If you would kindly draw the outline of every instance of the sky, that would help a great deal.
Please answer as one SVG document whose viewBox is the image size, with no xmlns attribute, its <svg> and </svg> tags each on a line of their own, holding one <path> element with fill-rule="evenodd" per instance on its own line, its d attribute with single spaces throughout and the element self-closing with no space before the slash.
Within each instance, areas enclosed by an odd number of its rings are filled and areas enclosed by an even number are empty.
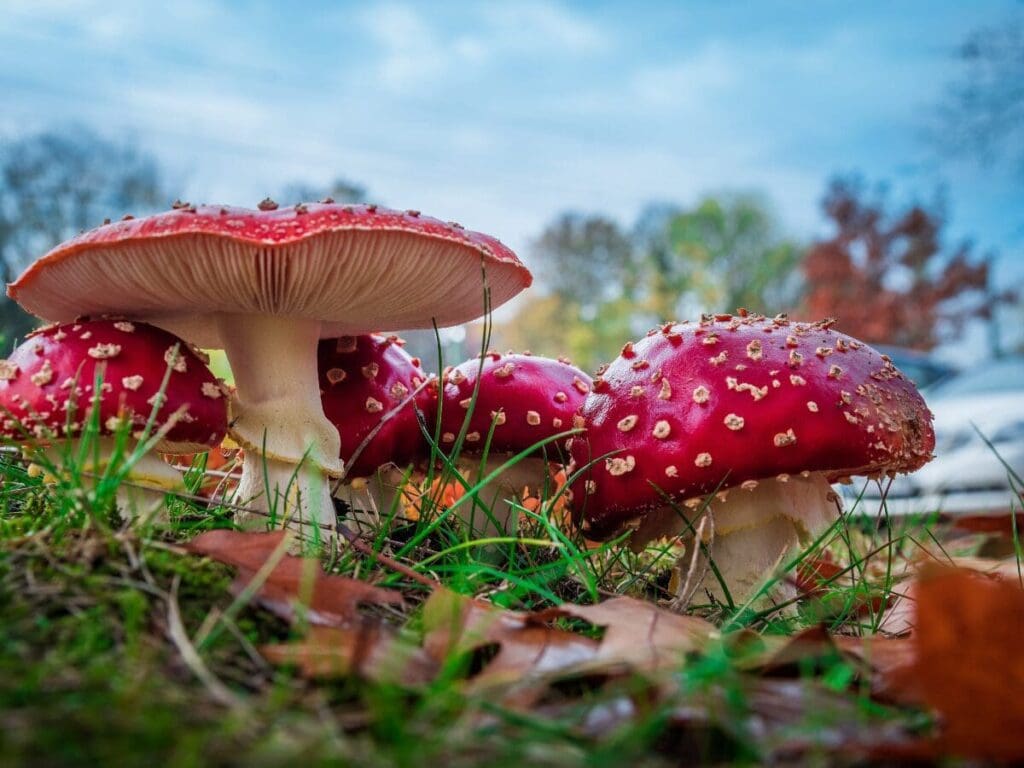
<svg viewBox="0 0 1024 768">
<path fill-rule="evenodd" d="M 425 3 L 229 2 L 177 0 L 173 3 L 53 0 L 5 0 L 0 25 L 0 136 L 13 137 L 42 128 L 82 122 L 109 136 L 133 139 L 156 155 L 193 201 L 252 204 L 298 179 L 325 185 L 337 175 L 366 186 L 373 199 L 393 207 L 412 208 L 494 234 L 525 254 L 546 222 L 565 209 L 608 213 L 628 225 L 650 200 L 690 204 L 709 192 L 756 189 L 769 197 L 787 233 L 806 240 L 826 230 L 818 204 L 830 175 L 854 172 L 889 187 L 894 201 L 929 200 L 941 185 L 950 211 L 949 239 L 972 238 L 982 251 L 998 250 L 998 281 L 1006 284 L 1024 281 L 1024 225 L 1021 177 L 1006 167 L 981 168 L 942 158 L 926 138 L 938 105 L 959 71 L 953 52 L 969 31 L 1021 16 L 1022 4 L 1006 1 L 813 2 L 692 0 L 667 3 L 527 2 Z"/>
</svg>

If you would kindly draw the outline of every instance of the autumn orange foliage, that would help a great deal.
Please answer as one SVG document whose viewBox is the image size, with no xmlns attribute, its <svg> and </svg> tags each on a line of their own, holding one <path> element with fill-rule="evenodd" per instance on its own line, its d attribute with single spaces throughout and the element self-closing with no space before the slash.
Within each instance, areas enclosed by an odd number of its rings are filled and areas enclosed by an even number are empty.
<svg viewBox="0 0 1024 768">
<path fill-rule="evenodd" d="M 944 222 L 942 211 L 915 205 L 895 217 L 888 215 L 880 202 L 867 201 L 858 182 L 839 180 L 833 182 L 823 202 L 824 211 L 836 228 L 832 237 L 815 243 L 806 254 L 802 268 L 807 284 L 803 310 L 807 317 L 836 317 L 843 331 L 867 342 L 897 345 L 927 351 L 941 342 L 943 331 L 955 332 L 971 317 L 988 317 L 991 297 L 988 292 L 989 262 L 973 258 L 969 244 L 961 244 L 951 252 L 943 252 L 940 235 Z"/>
</svg>

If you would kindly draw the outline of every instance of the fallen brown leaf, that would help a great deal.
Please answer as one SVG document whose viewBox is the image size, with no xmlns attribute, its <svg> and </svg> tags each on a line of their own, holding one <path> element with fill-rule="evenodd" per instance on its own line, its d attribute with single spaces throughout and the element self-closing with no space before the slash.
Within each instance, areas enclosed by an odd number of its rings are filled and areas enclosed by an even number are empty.
<svg viewBox="0 0 1024 768">
<path fill-rule="evenodd" d="M 616 597 L 598 604 L 582 606 L 567 604 L 532 615 L 531 621 L 547 622 L 557 617 L 575 617 L 606 630 L 595 657 L 589 665 L 624 664 L 637 671 L 649 671 L 680 666 L 686 654 L 699 650 L 712 635 L 717 634 L 716 627 L 704 619 L 671 612 L 652 603 L 628 597 Z"/>
<path fill-rule="evenodd" d="M 894 684 L 894 679 L 914 661 L 914 645 L 908 637 L 889 637 L 876 635 L 865 637 L 833 636 L 833 641 L 840 650 L 859 663 L 865 665 L 872 695 L 886 702 L 908 704 L 916 704 L 920 701 L 916 693 L 909 691 L 906 687 Z"/>
<path fill-rule="evenodd" d="M 687 653 L 696 650 L 715 630 L 711 624 L 701 619 L 675 614 L 643 601 L 622 597 L 591 606 L 566 605 L 532 614 L 503 610 L 481 601 L 438 590 L 428 601 L 424 610 L 425 650 L 440 662 L 451 654 L 495 647 L 495 653 L 470 680 L 470 689 L 508 687 L 504 702 L 524 706 L 534 702 L 551 682 L 570 677 L 612 676 L 679 667 Z M 572 617 L 605 629 L 601 640 L 549 625 L 553 620 Z"/>
<path fill-rule="evenodd" d="M 800 667 L 817 659 L 837 656 L 840 652 L 832 637 L 823 625 L 816 625 L 803 630 L 792 636 L 767 636 L 755 635 L 751 640 L 738 644 L 729 636 L 730 644 L 737 658 L 735 662 L 738 668 L 746 672 L 755 672 L 765 675 L 785 675 L 791 672 L 796 676 L 801 673 Z"/>
<path fill-rule="evenodd" d="M 231 589 L 236 594 L 254 586 L 253 601 L 287 621 L 294 621 L 300 612 L 310 624 L 325 626 L 342 626 L 360 620 L 359 605 L 402 605 L 404 601 L 400 593 L 341 576 L 324 573 L 317 559 L 286 554 L 291 534 L 286 531 L 262 533 L 216 530 L 201 534 L 185 546 L 188 551 L 209 557 L 238 569 L 238 575 Z M 256 579 L 257 574 L 275 558 L 279 559 L 260 584 Z"/>
<path fill-rule="evenodd" d="M 312 627 L 301 641 L 283 644 L 266 645 L 259 649 L 267 660 L 277 665 L 294 665 L 304 677 L 333 679 L 355 676 L 376 682 L 401 684 L 408 686 L 424 685 L 435 678 L 439 664 L 422 649 L 379 624 L 364 622 L 347 627 Z"/>
<path fill-rule="evenodd" d="M 913 630 L 916 620 L 916 581 L 910 581 L 894 586 L 884 613 L 878 625 L 878 632 L 889 635 L 907 635 Z M 995 559 L 976 557 L 953 557 L 943 559 L 942 564 L 948 566 L 976 572 L 1024 587 L 1024 579 L 1021 568 L 1015 558 L 1007 559 Z M 913 565 L 915 572 L 936 567 L 936 560 L 917 561 Z"/>
<path fill-rule="evenodd" d="M 843 571 L 843 567 L 834 561 L 830 553 L 826 551 L 823 555 L 815 558 L 809 558 L 800 564 L 793 575 L 793 583 L 800 593 L 807 597 L 819 597 L 826 592 L 828 584 L 841 578 Z"/>
<path fill-rule="evenodd" d="M 939 569 L 925 572 L 915 588 L 917 619 L 912 640 L 914 652 L 911 664 L 895 673 L 894 687 L 916 697 L 941 716 L 936 743 L 941 753 L 998 761 L 1024 761 L 1024 742 L 1019 735 L 1024 722 L 1024 657 L 1020 647 L 1024 632 L 1024 593 L 1017 584 L 961 570 Z"/>
<path fill-rule="evenodd" d="M 955 557 L 950 559 L 950 565 L 961 569 L 973 571 L 1012 583 L 1019 587 L 1024 587 L 1024 566 L 1014 558 L 1002 559 L 994 559 L 978 557 Z"/>
<path fill-rule="evenodd" d="M 498 647 L 497 652 L 474 679 L 477 686 L 517 682 L 573 668 L 595 658 L 598 646 L 595 640 L 562 630 L 530 623 L 528 614 L 501 609 L 479 600 L 461 596 L 446 590 L 437 590 L 428 601 L 424 610 L 424 650 L 440 662 L 454 653 L 465 653 L 493 645 Z"/>
<path fill-rule="evenodd" d="M 1005 514 L 958 516 L 954 522 L 954 528 L 975 533 L 990 533 L 1010 537 L 1015 533 L 1024 534 L 1024 513 L 1010 514 L 1008 510 Z"/>
</svg>

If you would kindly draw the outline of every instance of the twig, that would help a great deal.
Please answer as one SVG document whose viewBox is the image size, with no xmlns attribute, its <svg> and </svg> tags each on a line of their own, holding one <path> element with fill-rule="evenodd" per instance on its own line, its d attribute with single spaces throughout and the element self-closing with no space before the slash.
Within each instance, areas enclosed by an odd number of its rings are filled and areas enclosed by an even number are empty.
<svg viewBox="0 0 1024 768">
<path fill-rule="evenodd" d="M 337 532 L 342 536 L 357 550 L 378 562 L 416 582 L 431 589 L 436 588 L 437 583 L 429 578 L 375 550 L 367 544 L 355 533 L 339 521 L 336 525 Z"/>
<path fill-rule="evenodd" d="M 702 550 L 700 544 L 703 540 L 706 525 L 710 525 L 710 540 L 714 541 L 714 520 L 710 512 L 704 512 L 694 534 L 694 544 L 686 576 L 676 593 L 675 597 L 669 606 L 669 610 L 678 613 L 683 613 L 688 605 L 694 593 L 708 572 L 708 560 L 704 559 L 704 567 L 698 578 L 697 574 L 698 563 L 701 561 L 700 554 Z"/>
</svg>

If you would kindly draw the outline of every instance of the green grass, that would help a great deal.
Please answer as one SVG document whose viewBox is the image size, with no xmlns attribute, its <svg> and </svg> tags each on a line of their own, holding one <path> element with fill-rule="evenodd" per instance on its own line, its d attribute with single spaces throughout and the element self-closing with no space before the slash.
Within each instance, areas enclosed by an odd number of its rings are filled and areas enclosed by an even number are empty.
<svg viewBox="0 0 1024 768">
<path fill-rule="evenodd" d="M 733 761 L 755 763 L 773 748 L 755 727 L 748 696 L 761 694 L 743 666 L 750 649 L 738 650 L 728 637 L 680 667 L 673 678 L 678 690 L 671 698 L 592 732 L 579 726 L 623 701 L 643 702 L 649 681 L 624 679 L 608 686 L 582 679 L 535 711 L 519 711 L 464 692 L 458 675 L 444 676 L 425 690 L 412 691 L 351 680 L 308 683 L 286 669 L 269 668 L 253 649 L 260 644 L 294 639 L 294 628 L 230 595 L 231 570 L 182 552 L 176 545 L 203 530 L 231 525 L 231 510 L 208 508 L 186 497 L 171 500 L 169 520 L 130 526 L 113 508 L 113 494 L 78 493 L 69 479 L 47 487 L 8 454 L 0 508 L 0 761 L 13 765 L 165 764 L 170 765 L 327 763 L 371 765 L 479 764 L 598 765 L 673 765 L 683 756 L 698 762 Z M 662 545 L 636 555 L 612 542 L 594 550 L 541 515 L 525 512 L 516 534 L 480 541 L 457 514 L 437 512 L 410 523 L 393 510 L 378 529 L 363 533 L 369 544 L 464 594 L 485 596 L 497 605 L 530 610 L 624 593 L 648 599 L 668 599 L 668 574 L 675 552 Z M 854 607 L 898 590 L 892 564 L 935 542 L 935 521 L 927 517 L 880 527 L 864 522 L 837 525 L 772 579 L 780 582 L 802 561 L 827 548 L 846 566 L 819 598 L 761 609 L 709 605 L 695 609 L 727 628 L 754 630 L 764 637 L 791 634 L 824 621 L 834 633 L 869 634 L 877 629 L 877 612 L 857 612 Z M 836 706 L 836 718 L 856 718 L 865 729 L 908 717 L 872 703 L 845 660 L 817 659 L 796 677 Z M 424 588 L 350 548 L 328 542 L 321 552 L 325 568 L 403 590 L 411 604 L 405 617 L 388 617 L 416 634 Z M 179 611 L 187 637 L 207 636 L 198 653 L 208 677 L 230 693 L 224 701 L 184 658 L 170 630 L 172 609 Z M 822 729 L 820 706 L 808 710 L 806 723 L 788 723 L 787 738 L 812 737 Z M 674 710 L 697 699 L 713 713 L 706 722 L 688 723 Z M 195 485 L 202 470 L 201 458 L 188 480 Z M 968 552 L 975 542 L 966 538 L 956 546 Z M 224 631 L 207 632 L 214 620 Z"/>
<path fill-rule="evenodd" d="M 801 743 L 800 763 L 837 764 L 841 756 L 825 747 L 837 734 L 861 733 L 865 743 L 884 728 L 927 726 L 918 713 L 886 709 L 870 698 L 868 683 L 847 660 L 834 653 L 806 659 L 781 678 L 751 674 L 752 665 L 779 639 L 822 624 L 835 634 L 868 635 L 878 631 L 884 602 L 900 592 L 898 566 L 923 550 L 938 558 L 975 551 L 978 537 L 949 538 L 934 517 L 906 520 L 846 517 L 772 575 L 760 596 L 788 583 L 797 567 L 827 551 L 843 566 L 813 599 L 698 605 L 690 610 L 716 622 L 726 632 L 700 654 L 681 660 L 677 669 L 657 679 L 581 677 L 558 682 L 535 707 L 519 708 L 490 695 L 469 694 L 462 679 L 486 660 L 476 653 L 451 659 L 438 679 L 424 688 L 409 689 L 351 679 L 309 683 L 289 668 L 272 668 L 254 650 L 262 644 L 296 640 L 298 630 L 231 593 L 232 570 L 184 552 L 179 545 L 205 530 L 232 526 L 233 510 L 184 495 L 168 499 L 166 519 L 130 523 L 115 510 L 115 492 L 138 454 L 123 440 L 102 478 L 86 474 L 99 425 L 92 422 L 80 442 L 65 444 L 45 483 L 14 453 L 0 455 L 0 754 L 0 765 L 412 765 L 663 766 L 686 764 L 755 764 Z M 484 597 L 499 607 L 532 610 L 625 594 L 648 600 L 670 600 L 670 571 L 679 549 L 662 543 L 636 555 L 616 541 L 594 548 L 542 515 L 523 509 L 511 532 L 484 537 L 458 513 L 471 508 L 492 525 L 495 517 L 478 493 L 488 480 L 481 461 L 465 479 L 457 470 L 457 460 L 439 450 L 439 423 L 423 424 L 444 481 L 460 483 L 465 493 L 454 508 L 425 508 L 419 520 L 406 520 L 396 504 L 359 535 L 372 548 L 462 594 Z M 319 530 L 305 537 L 328 571 L 401 590 L 409 602 L 405 612 L 380 615 L 415 639 L 422 630 L 423 585 Z M 199 457 L 185 478 L 193 492 L 202 480 L 206 457 Z M 557 450 L 562 434 L 506 461 L 510 466 L 532 451 Z M 797 710 L 776 722 L 764 715 L 767 711 Z M 455 457 L 468 428 L 458 434 Z"/>
</svg>

